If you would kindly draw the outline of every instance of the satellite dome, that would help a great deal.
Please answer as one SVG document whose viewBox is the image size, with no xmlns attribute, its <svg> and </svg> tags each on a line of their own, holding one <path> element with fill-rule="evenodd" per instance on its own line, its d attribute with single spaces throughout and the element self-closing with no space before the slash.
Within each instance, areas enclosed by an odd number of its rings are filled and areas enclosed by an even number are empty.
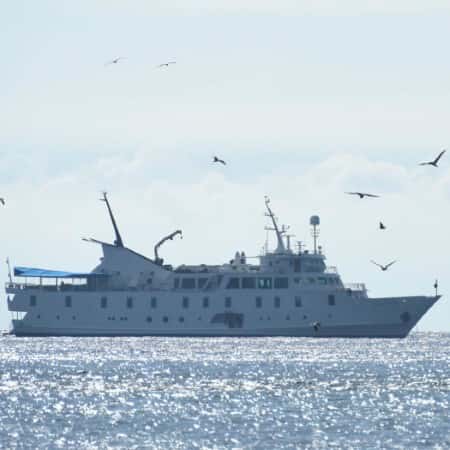
<svg viewBox="0 0 450 450">
<path fill-rule="evenodd" d="M 320 220 L 319 216 L 315 215 L 313 216 L 311 216 L 310 221 L 310 225 L 314 226 L 316 225 L 320 225 Z"/>
</svg>

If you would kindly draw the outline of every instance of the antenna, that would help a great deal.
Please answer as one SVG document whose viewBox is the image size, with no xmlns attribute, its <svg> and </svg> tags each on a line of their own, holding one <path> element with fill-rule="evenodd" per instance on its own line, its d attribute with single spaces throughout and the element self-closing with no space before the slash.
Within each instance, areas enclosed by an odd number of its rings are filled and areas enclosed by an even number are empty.
<svg viewBox="0 0 450 450">
<path fill-rule="evenodd" d="M 317 228 L 320 224 L 320 220 L 319 216 L 315 215 L 310 217 L 310 224 L 312 227 L 311 233 L 314 240 L 314 254 L 317 254 L 317 240 L 319 236 L 319 229 Z"/>
<path fill-rule="evenodd" d="M 110 217 L 115 233 L 116 238 L 114 242 L 114 244 L 118 247 L 124 247 L 124 245 L 119 231 L 116 222 L 111 208 L 107 197 L 107 192 L 103 192 L 103 198 L 99 200 L 106 202 L 107 207 Z"/>
<path fill-rule="evenodd" d="M 294 235 L 296 234 L 289 234 L 288 231 L 290 227 L 290 226 L 283 225 L 282 228 L 282 233 L 285 235 L 287 244 L 287 249 L 290 253 L 291 251 L 291 238 L 296 236 Z"/>
<path fill-rule="evenodd" d="M 11 272 L 11 268 L 10 264 L 9 257 L 7 257 L 6 262 L 6 263 L 8 267 L 8 277 L 11 285 L 13 283 L 12 278 Z"/>
<path fill-rule="evenodd" d="M 280 231 L 277 224 L 276 218 L 274 214 L 269 206 L 270 200 L 266 195 L 265 197 L 265 204 L 268 212 L 265 215 L 271 218 L 273 225 L 273 229 L 276 233 L 277 239 L 277 247 L 276 252 L 279 253 L 283 253 L 285 252 L 285 248 L 284 243 L 282 238 L 282 234 L 286 231 Z"/>
</svg>

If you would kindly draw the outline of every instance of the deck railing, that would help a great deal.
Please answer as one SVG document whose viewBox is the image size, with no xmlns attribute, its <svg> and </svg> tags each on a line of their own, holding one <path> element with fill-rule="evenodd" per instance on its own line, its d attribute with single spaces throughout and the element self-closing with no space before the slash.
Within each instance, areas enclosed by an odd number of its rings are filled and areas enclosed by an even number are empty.
<svg viewBox="0 0 450 450">
<path fill-rule="evenodd" d="M 366 287 L 364 283 L 345 283 L 344 286 L 347 289 L 349 289 L 353 291 L 367 291 Z"/>
</svg>

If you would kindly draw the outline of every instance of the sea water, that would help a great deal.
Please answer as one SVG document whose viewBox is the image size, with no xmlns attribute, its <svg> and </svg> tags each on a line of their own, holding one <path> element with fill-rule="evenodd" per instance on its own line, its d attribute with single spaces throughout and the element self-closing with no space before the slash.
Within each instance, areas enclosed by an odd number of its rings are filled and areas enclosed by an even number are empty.
<svg viewBox="0 0 450 450">
<path fill-rule="evenodd" d="M 450 448 L 450 334 L 416 333 L 405 339 L 218 338 L 18 338 L 10 336 L 0 338 L 0 447 L 9 449 L 22 448 L 69 448 L 78 449 L 119 448 L 204 449 L 247 448 L 264 449 L 287 448 L 400 448 Z"/>
</svg>

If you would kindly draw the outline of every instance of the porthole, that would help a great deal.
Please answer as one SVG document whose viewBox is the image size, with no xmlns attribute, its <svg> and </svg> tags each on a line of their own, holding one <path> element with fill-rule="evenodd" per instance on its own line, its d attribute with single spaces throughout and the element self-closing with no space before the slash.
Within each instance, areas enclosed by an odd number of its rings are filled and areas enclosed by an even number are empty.
<svg viewBox="0 0 450 450">
<path fill-rule="evenodd" d="M 163 322 L 166 323 L 168 322 L 168 317 L 166 316 L 163 317 Z"/>
<path fill-rule="evenodd" d="M 146 319 L 147 322 L 150 323 L 152 322 L 152 317 L 148 316 Z"/>
<path fill-rule="evenodd" d="M 400 317 L 403 323 L 406 323 L 410 321 L 411 320 L 411 316 L 409 312 L 406 311 L 404 312 L 400 315 Z"/>
<path fill-rule="evenodd" d="M 180 317 L 179 320 L 180 323 L 183 323 L 185 319 L 183 318 L 185 317 Z"/>
</svg>

